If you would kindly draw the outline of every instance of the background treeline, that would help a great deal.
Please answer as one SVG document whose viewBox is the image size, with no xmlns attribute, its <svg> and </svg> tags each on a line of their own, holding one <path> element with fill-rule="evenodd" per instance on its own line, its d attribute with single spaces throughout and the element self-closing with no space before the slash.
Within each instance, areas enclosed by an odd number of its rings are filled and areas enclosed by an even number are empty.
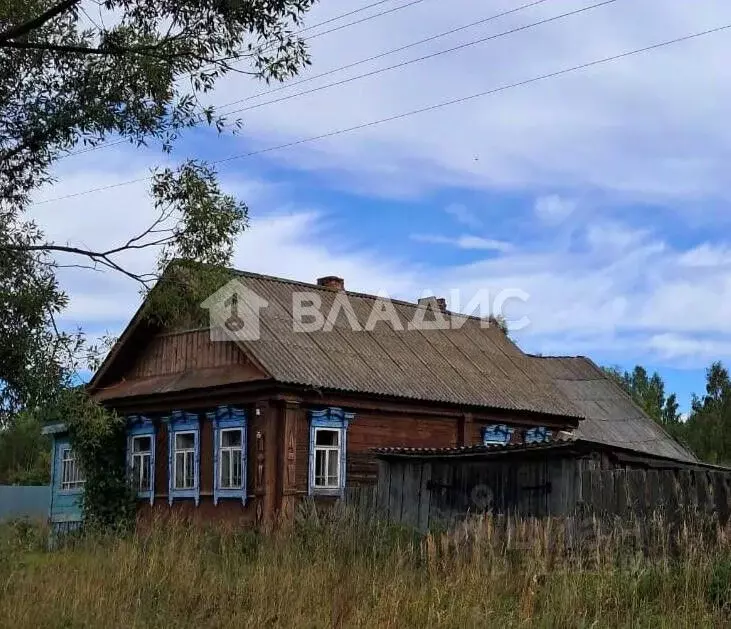
<svg viewBox="0 0 731 629">
<path fill-rule="evenodd" d="M 637 365 L 631 372 L 612 367 L 605 369 L 633 398 L 638 405 L 651 417 L 665 428 L 671 435 L 693 451 L 701 459 L 709 463 L 731 464 L 731 382 L 727 368 L 719 361 L 712 364 L 706 371 L 706 386 L 703 395 L 693 394 L 689 413 L 685 416 L 680 414 L 676 393 L 666 394 L 665 383 L 656 371 L 650 376 L 642 366 Z"/>
</svg>

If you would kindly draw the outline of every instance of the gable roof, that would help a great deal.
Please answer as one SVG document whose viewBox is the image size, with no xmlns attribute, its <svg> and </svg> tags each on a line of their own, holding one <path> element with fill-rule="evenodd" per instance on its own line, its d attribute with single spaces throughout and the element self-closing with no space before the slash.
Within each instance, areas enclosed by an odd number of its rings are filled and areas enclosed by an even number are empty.
<svg viewBox="0 0 731 629">
<path fill-rule="evenodd" d="M 557 386 L 575 406 L 584 419 L 573 433 L 577 438 L 617 447 L 632 449 L 645 454 L 688 462 L 698 462 L 697 458 L 666 432 L 662 427 L 635 404 L 630 395 L 626 392 L 594 363 L 586 357 L 543 357 L 533 356 L 532 360 L 549 374 Z"/>
<path fill-rule="evenodd" d="M 353 330 L 343 313 L 336 319 L 331 330 L 304 331 L 293 324 L 292 310 L 295 293 L 306 291 L 316 293 L 322 301 L 321 311 L 327 316 L 337 295 L 346 295 L 360 326 L 364 328 L 378 297 L 350 291 L 337 291 L 326 287 L 246 272 L 237 272 L 236 279 L 269 303 L 261 312 L 261 339 L 252 341 L 239 341 L 239 346 L 278 382 L 353 392 L 378 394 L 428 401 L 577 417 L 576 409 L 555 386 L 543 368 L 520 350 L 497 326 L 484 327 L 478 318 L 462 317 L 460 329 L 407 329 L 395 331 L 389 323 L 380 322 L 371 330 Z M 403 326 L 426 311 L 424 306 L 403 301 L 390 300 Z"/>
<path fill-rule="evenodd" d="M 292 313 L 294 295 L 299 292 L 314 292 L 322 301 L 321 312 L 327 316 L 337 295 L 346 295 L 360 326 L 364 328 L 378 297 L 350 291 L 338 291 L 327 287 L 247 272 L 233 271 L 236 279 L 267 302 L 261 313 L 261 337 L 257 340 L 237 340 L 238 347 L 269 378 L 280 383 L 307 386 L 315 388 L 398 397 L 414 400 L 544 414 L 579 419 L 576 408 L 556 387 L 542 366 L 525 354 L 496 326 L 484 327 L 483 321 L 474 317 L 461 317 L 462 328 L 420 330 L 414 329 L 394 330 L 389 323 L 380 322 L 371 330 L 353 330 L 344 315 L 338 317 L 330 331 L 296 329 Z M 104 374 L 116 372 L 110 368 L 125 342 L 130 342 L 144 322 L 140 309 L 90 384 L 92 390 L 112 384 Z M 423 306 L 403 301 L 390 300 L 403 326 L 428 310 Z M 114 394 L 104 396 L 113 400 Z"/>
</svg>

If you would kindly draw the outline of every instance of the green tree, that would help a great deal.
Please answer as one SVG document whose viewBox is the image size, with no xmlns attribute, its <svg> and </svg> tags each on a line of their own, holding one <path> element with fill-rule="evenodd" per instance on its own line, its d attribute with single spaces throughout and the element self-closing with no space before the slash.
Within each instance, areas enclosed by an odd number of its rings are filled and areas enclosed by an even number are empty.
<svg viewBox="0 0 731 629">
<path fill-rule="evenodd" d="M 605 367 L 604 371 L 632 396 L 633 400 L 651 417 L 657 422 L 669 427 L 675 425 L 680 420 L 679 407 L 676 394 L 665 397 L 665 384 L 659 373 L 655 372 L 649 377 L 645 368 L 637 364 L 631 372 L 623 371 L 617 367 Z"/>
<path fill-rule="evenodd" d="M 246 227 L 247 205 L 220 190 L 214 169 L 194 159 L 177 166 L 152 171 L 150 225 L 140 233 L 125 234 L 117 245 L 106 249 L 49 241 L 26 216 L 34 192 L 53 180 L 52 167 L 77 146 L 92 149 L 112 140 L 139 145 L 152 143 L 168 154 L 184 130 L 201 125 L 236 132 L 241 121 L 227 119 L 200 102 L 227 73 L 246 74 L 254 80 L 279 81 L 295 75 L 310 62 L 306 46 L 296 32 L 313 0 L 0 0 L 0 422 L 3 444 L 23 444 L 21 458 L 35 459 L 41 446 L 39 424 L 22 418 L 64 408 L 80 417 L 73 427 L 84 464 L 99 465 L 93 476 L 101 478 L 104 464 L 95 454 L 94 444 L 119 437 L 98 432 L 103 412 L 82 399 L 76 374 L 88 350 L 81 332 L 63 333 L 55 323 L 69 301 L 55 278 L 62 263 L 110 269 L 141 283 L 143 291 L 149 291 L 173 257 L 209 263 L 214 268 L 229 264 L 235 237 Z M 140 274 L 124 266 L 122 253 L 150 247 L 161 249 L 158 267 Z M 163 305 L 149 316 L 173 317 L 181 311 L 167 304 L 186 287 L 178 281 L 157 292 Z M 99 491 L 121 494 L 123 487 L 99 481 Z M 208 281 L 219 281 L 221 276 L 210 272 Z M 106 470 L 110 479 L 121 477 Z"/>
<path fill-rule="evenodd" d="M 721 362 L 715 362 L 706 371 L 706 393 L 702 396 L 693 395 L 691 410 L 685 429 L 686 438 L 696 453 L 705 460 L 716 463 L 731 463 L 731 383 L 728 370 Z"/>
<path fill-rule="evenodd" d="M 20 412 L 12 424 L 0 430 L 0 484 L 23 485 L 40 485 L 49 483 L 50 469 L 50 440 L 41 434 L 41 419 L 37 413 Z"/>
<path fill-rule="evenodd" d="M 201 96 L 213 90 L 219 78 L 233 72 L 264 81 L 283 80 L 296 74 L 310 62 L 305 44 L 295 31 L 315 0 L 107 0 L 96 2 L 77 0 L 0 0 L 0 425 L 4 425 L 22 408 L 35 408 L 57 388 L 68 385 L 68 370 L 81 349 L 81 335 L 59 333 L 55 321 L 68 302 L 56 279 L 60 256 L 67 262 L 111 269 L 131 277 L 149 290 L 171 258 L 178 257 L 220 265 L 229 263 L 234 238 L 246 227 L 247 206 L 221 191 L 212 168 L 195 160 L 153 172 L 150 226 L 140 233 L 126 235 L 117 246 L 103 249 L 47 241 L 40 228 L 25 218 L 34 191 L 52 180 L 51 167 L 73 148 L 82 145 L 92 148 L 114 139 L 139 144 L 157 143 L 168 153 L 183 131 L 202 124 L 235 131 L 240 123 L 218 115 L 213 107 L 200 105 Z M 124 267 L 120 254 L 152 246 L 162 250 L 158 268 L 141 274 Z"/>
</svg>

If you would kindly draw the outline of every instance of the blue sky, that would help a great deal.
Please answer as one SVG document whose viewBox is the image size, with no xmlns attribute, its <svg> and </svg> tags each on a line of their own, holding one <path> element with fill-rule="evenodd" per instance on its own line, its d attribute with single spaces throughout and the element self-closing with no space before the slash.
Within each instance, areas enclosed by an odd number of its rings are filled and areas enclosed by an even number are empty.
<svg viewBox="0 0 731 629">
<path fill-rule="evenodd" d="M 279 151 L 227 162 L 220 171 L 225 188 L 250 204 L 251 228 L 237 243 L 235 262 L 241 268 L 308 281 L 329 273 L 344 276 L 348 288 L 414 300 L 426 292 L 448 296 L 453 289 L 468 297 L 478 291 L 520 290 L 529 297 L 507 314 L 531 320 L 515 337 L 524 350 L 549 354 L 586 354 L 601 364 L 642 365 L 659 370 L 686 408 L 692 391 L 703 392 L 705 367 L 714 359 L 728 360 L 731 353 L 731 257 L 728 170 L 731 154 L 731 127 L 727 124 L 730 81 L 731 30 L 447 108 Z M 618 0 L 612 4 L 393 71 L 243 113 L 243 131 L 236 137 L 198 130 L 185 137 L 172 155 L 120 146 L 70 157 L 59 163 L 56 184 L 38 194 L 39 201 L 148 175 L 150 167 L 191 157 L 215 160 L 349 127 L 729 23 L 731 6 L 721 1 Z M 517 0 L 423 2 L 310 41 L 314 75 L 519 6 Z M 98 246 L 115 244 L 145 227 L 154 216 L 144 182 L 34 207 L 34 215 L 52 239 Z M 92 334 L 120 331 L 139 303 L 138 287 L 117 275 L 68 270 L 62 279 L 73 300 L 64 320 L 69 327 L 80 324 Z M 591 5 L 593 1 L 551 0 L 543 4 L 311 83 L 278 92 L 277 97 L 392 64 Z M 251 96 L 267 89 L 238 74 L 220 84 L 209 100 L 220 105 Z M 323 0 L 307 20 L 311 25 L 367 4 L 364 0 Z M 149 251 L 123 260 L 138 270 L 150 270 L 155 254 Z M 407 3 L 395 0 L 329 26 Z"/>
</svg>

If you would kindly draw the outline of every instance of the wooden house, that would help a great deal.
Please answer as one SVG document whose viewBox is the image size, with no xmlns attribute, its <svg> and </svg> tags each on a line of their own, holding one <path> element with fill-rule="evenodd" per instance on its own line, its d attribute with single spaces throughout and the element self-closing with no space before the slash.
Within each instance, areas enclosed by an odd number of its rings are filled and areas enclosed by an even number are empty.
<svg viewBox="0 0 731 629">
<path fill-rule="evenodd" d="M 263 523 L 291 514 L 298 500 L 307 496 L 324 501 L 338 499 L 350 487 L 376 484 L 378 465 L 373 448 L 450 448 L 517 439 L 540 442 L 562 432 L 676 460 L 695 461 L 694 457 L 641 412 L 621 390 L 587 359 L 544 359 L 524 354 L 495 324 L 446 312 L 443 300 L 387 301 L 375 296 L 346 291 L 343 280 L 332 276 L 310 284 L 238 271 L 234 290 L 256 295 L 257 338 L 231 337 L 210 328 L 162 330 L 139 310 L 89 384 L 91 395 L 128 418 L 128 457 L 131 479 L 139 493 L 139 517 L 172 510 L 196 518 Z M 83 490 L 83 478 L 61 426 L 55 429 L 52 520 L 78 520 L 78 496 Z M 301 318 L 302 295 L 307 295 L 311 326 Z"/>
</svg>

